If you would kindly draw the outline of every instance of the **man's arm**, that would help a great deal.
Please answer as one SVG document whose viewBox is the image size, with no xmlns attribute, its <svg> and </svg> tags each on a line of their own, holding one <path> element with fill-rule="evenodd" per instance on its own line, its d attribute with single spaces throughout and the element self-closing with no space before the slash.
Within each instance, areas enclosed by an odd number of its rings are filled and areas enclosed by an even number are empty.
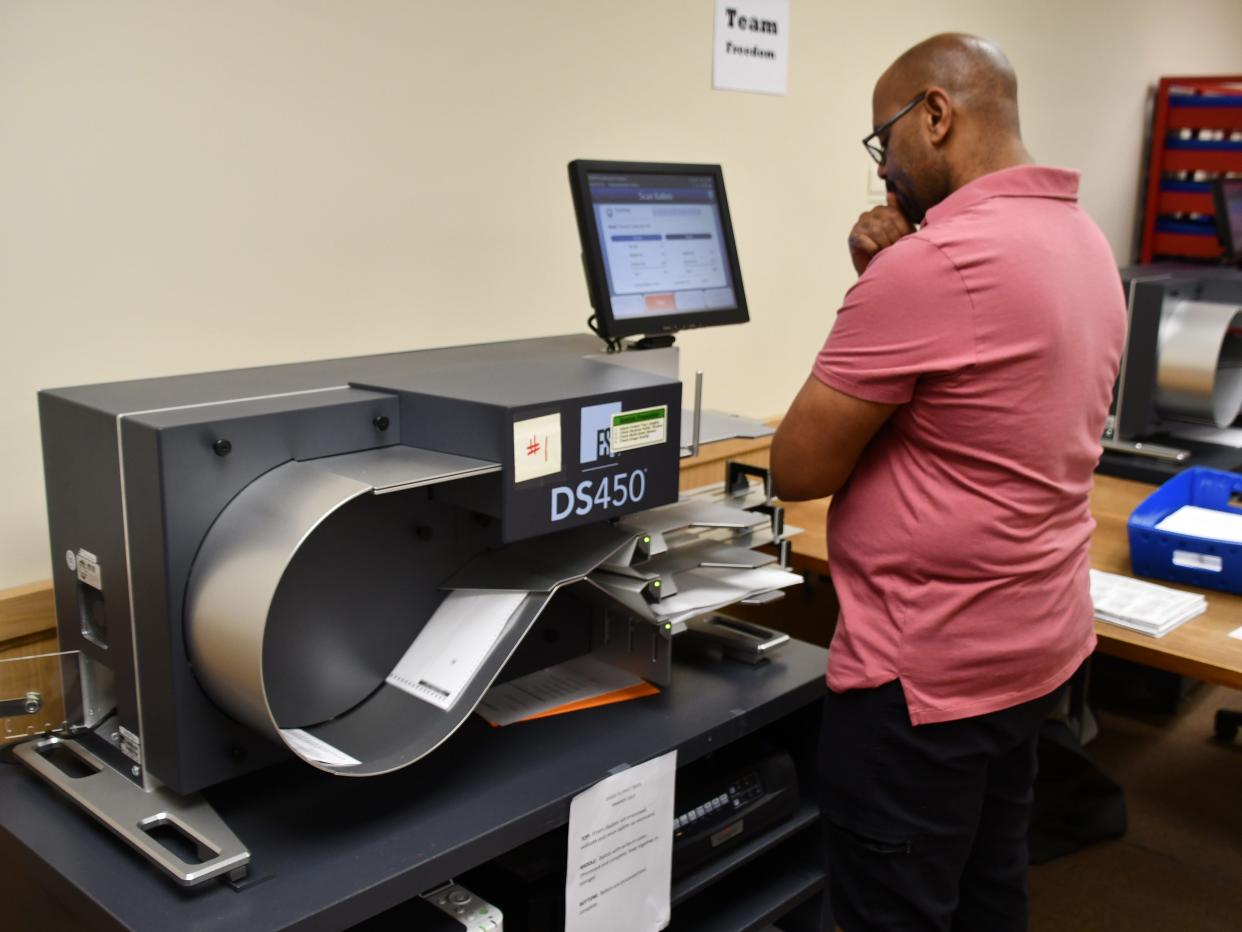
<svg viewBox="0 0 1242 932">
<path fill-rule="evenodd" d="M 848 479 L 866 446 L 898 406 L 857 399 L 830 387 L 811 374 L 807 379 L 781 423 L 772 442 L 770 463 L 774 492 L 781 499 L 792 501 L 815 499 L 835 493 Z"/>
</svg>

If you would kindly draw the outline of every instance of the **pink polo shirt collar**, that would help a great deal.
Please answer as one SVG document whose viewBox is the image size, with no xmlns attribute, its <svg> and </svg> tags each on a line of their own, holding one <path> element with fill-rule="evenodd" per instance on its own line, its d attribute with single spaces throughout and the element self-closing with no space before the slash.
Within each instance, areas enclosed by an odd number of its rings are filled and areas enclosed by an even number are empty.
<svg viewBox="0 0 1242 932">
<path fill-rule="evenodd" d="M 1080 174 L 1078 171 L 1033 165 L 1020 165 L 985 174 L 961 187 L 926 212 L 924 224 L 945 220 L 985 200 L 995 197 L 1040 197 L 1077 201 Z"/>
</svg>

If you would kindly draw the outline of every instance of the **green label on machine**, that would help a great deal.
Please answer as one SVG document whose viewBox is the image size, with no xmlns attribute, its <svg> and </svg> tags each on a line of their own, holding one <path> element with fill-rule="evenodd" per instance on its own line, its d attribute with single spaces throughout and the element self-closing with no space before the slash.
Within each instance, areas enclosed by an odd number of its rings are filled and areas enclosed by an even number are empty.
<svg viewBox="0 0 1242 932">
<path fill-rule="evenodd" d="M 667 436 L 667 406 L 662 405 L 649 408 L 620 412 L 611 416 L 611 449 L 614 454 L 622 451 L 664 443 Z"/>
</svg>

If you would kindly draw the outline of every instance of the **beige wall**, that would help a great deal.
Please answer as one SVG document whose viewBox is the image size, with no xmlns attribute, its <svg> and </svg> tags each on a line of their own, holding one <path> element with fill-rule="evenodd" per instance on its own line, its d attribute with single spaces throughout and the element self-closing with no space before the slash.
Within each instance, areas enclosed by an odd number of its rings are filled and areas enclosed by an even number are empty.
<svg viewBox="0 0 1242 932">
<path fill-rule="evenodd" d="M 867 159 L 857 141 L 868 129 L 870 84 L 895 54 L 927 34 L 948 29 L 973 31 L 1001 41 L 1019 72 L 1027 142 L 1040 161 L 1083 169 L 1082 201 L 1103 227 L 1121 260 L 1130 258 L 1147 86 L 1160 74 L 1242 72 L 1242 5 L 1235 0 L 1186 0 L 1171 17 L 1165 0 L 892 2 L 793 0 L 789 95 L 775 98 L 710 90 L 712 0 L 417 2 L 0 0 L 0 538 L 0 588 L 49 575 L 35 392 L 44 387 L 581 330 L 588 310 L 564 165 L 574 157 L 720 162 L 724 165 L 753 322 L 681 337 L 684 367 L 705 369 L 708 405 L 758 416 L 781 413 L 800 383 L 852 276 L 842 242 L 865 203 Z"/>
</svg>

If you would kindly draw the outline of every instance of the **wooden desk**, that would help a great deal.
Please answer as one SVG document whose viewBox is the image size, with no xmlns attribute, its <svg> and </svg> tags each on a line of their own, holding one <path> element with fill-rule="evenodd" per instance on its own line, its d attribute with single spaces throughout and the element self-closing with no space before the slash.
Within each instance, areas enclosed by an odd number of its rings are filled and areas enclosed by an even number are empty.
<svg viewBox="0 0 1242 932">
<path fill-rule="evenodd" d="M 0 655 L 7 650 L 15 651 L 34 646 L 42 648 L 55 644 L 55 610 L 50 580 L 0 591 Z M 39 651 L 31 650 L 22 653 L 23 656 Z"/>
<path fill-rule="evenodd" d="M 1209 606 L 1206 613 L 1157 639 L 1103 622 L 1095 622 L 1100 652 L 1202 680 L 1242 690 L 1242 640 L 1228 637 L 1229 632 L 1242 626 L 1242 597 L 1218 591 L 1160 583 L 1205 594 Z M 1090 507 L 1098 525 L 1091 544 L 1091 563 L 1098 570 L 1128 575 L 1130 571 L 1126 523 L 1131 512 L 1153 489 L 1151 485 L 1097 474 Z M 786 504 L 786 523 L 802 528 L 804 532 L 792 540 L 792 561 L 797 568 L 830 576 L 827 551 L 826 515 L 830 498 L 815 501 Z M 697 458 L 683 462 L 683 489 L 723 480 L 723 460 L 732 457 L 767 466 L 769 437 L 748 441 L 731 441 L 705 446 Z M 685 470 L 685 464 L 693 465 L 693 471 Z"/>
<path fill-rule="evenodd" d="M 1167 586 L 1205 593 L 1208 601 L 1207 612 L 1158 639 L 1102 622 L 1095 622 L 1100 652 L 1195 678 L 1242 689 L 1242 640 L 1228 637 L 1228 633 L 1242 625 L 1242 597 L 1222 592 L 1160 583 Z M 1098 570 L 1128 575 L 1130 571 L 1126 522 L 1132 510 L 1153 488 L 1146 484 L 1097 475 L 1090 506 L 1098 525 L 1091 543 L 1091 563 Z M 792 541 L 793 562 L 800 568 L 829 573 L 825 520 L 829 499 L 786 504 L 786 521 L 806 530 Z"/>
<path fill-rule="evenodd" d="M 1203 593 L 1207 599 L 1207 612 L 1158 639 L 1102 622 L 1095 623 L 1101 652 L 1242 690 L 1242 640 L 1228 636 L 1230 632 L 1242 626 L 1242 597 L 1214 590 L 1200 589 L 1160 581 L 1162 585 Z M 1098 475 L 1091 502 L 1092 512 L 1098 524 L 1091 545 L 1092 566 L 1103 571 L 1125 574 L 1130 573 L 1129 550 L 1126 523 L 1130 513 L 1153 490 L 1151 485 Z"/>
</svg>

